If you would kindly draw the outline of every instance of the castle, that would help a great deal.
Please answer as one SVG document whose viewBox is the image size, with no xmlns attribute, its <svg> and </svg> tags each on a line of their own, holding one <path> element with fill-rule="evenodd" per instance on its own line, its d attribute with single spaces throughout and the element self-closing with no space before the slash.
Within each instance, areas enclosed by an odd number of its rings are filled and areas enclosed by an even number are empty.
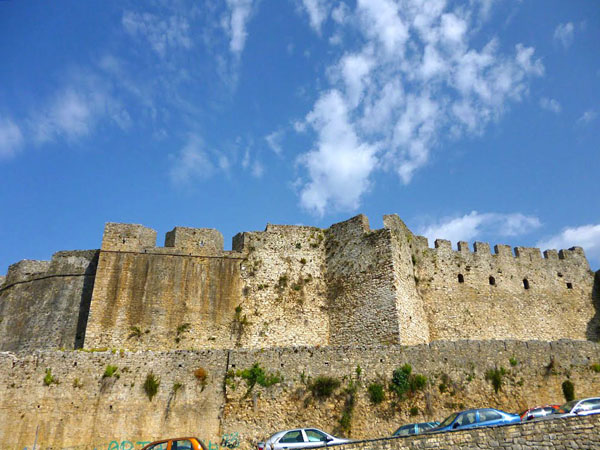
<svg viewBox="0 0 600 450">
<path fill-rule="evenodd" d="M 592 273 L 581 247 L 558 251 L 496 245 L 492 254 L 489 244 L 458 242 L 456 252 L 448 241 L 438 239 L 430 249 L 426 238 L 413 234 L 396 215 L 385 216 L 382 229 L 371 230 L 364 215 L 325 228 L 270 225 L 262 232 L 243 232 L 233 238 L 232 251 L 224 251 L 222 235 L 214 229 L 176 228 L 165 235 L 164 247 L 156 247 L 156 231 L 140 225 L 106 223 L 101 249 L 56 252 L 50 261 L 22 261 L 12 265 L 0 282 L 0 449 L 139 450 L 147 441 L 172 436 L 196 435 L 204 439 L 210 450 L 225 450 L 223 437 L 235 435 L 241 450 L 249 450 L 274 431 L 309 425 L 356 438 L 388 437 L 401 423 L 438 420 L 461 408 L 489 406 L 515 411 L 537 404 L 561 402 L 563 381 L 573 382 L 578 397 L 597 395 L 600 384 L 600 272 Z M 389 393 L 381 404 L 372 403 L 367 387 L 372 383 L 388 386 L 394 370 L 408 364 L 428 381 L 424 389 L 403 399 Z M 311 392 L 311 380 L 333 376 L 340 386 L 329 399 L 316 399 Z M 256 387 L 242 378 L 250 367 L 276 376 L 277 384 Z M 500 390 L 489 382 L 490 369 L 502 376 Z M 531 436 L 519 428 L 513 438 L 529 442 Z M 155 380 L 154 398 L 147 391 L 148 379 Z M 488 434 L 479 441 L 499 439 Z M 451 448 L 451 440 L 439 444 Z"/>
<path fill-rule="evenodd" d="M 496 245 L 492 254 L 487 243 L 475 242 L 472 252 L 466 242 L 459 242 L 455 252 L 448 241 L 436 239 L 434 248 L 429 248 L 425 237 L 414 235 L 396 215 L 385 216 L 383 229 L 371 230 L 366 216 L 360 215 L 325 229 L 307 226 L 268 225 L 263 232 L 242 232 L 233 238 L 232 251 L 223 251 L 223 235 L 214 229 L 176 227 L 165 236 L 164 247 L 156 247 L 156 231 L 139 225 L 107 223 L 100 250 L 57 252 L 50 261 L 22 261 L 12 265 L 0 285 L 0 350 L 14 352 L 33 349 L 116 348 L 139 350 L 264 348 L 298 346 L 422 344 L 436 341 L 481 340 L 598 340 L 600 318 L 595 306 L 594 276 L 581 248 L 541 253 L 539 249 Z"/>
</svg>

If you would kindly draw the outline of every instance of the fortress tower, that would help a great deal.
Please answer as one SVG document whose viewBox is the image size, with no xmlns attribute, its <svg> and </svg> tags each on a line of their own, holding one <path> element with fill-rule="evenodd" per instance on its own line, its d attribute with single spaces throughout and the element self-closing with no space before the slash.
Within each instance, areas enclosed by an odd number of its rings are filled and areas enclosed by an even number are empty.
<svg viewBox="0 0 600 450">
<path fill-rule="evenodd" d="M 165 235 L 164 247 L 156 247 L 156 231 L 141 225 L 107 223 L 100 250 L 56 253 L 51 261 L 22 261 L 11 266 L 4 280 L 0 279 L 0 349 L 13 351 L 37 348 L 57 348 L 196 349 L 264 348 L 305 345 L 309 346 L 418 344 L 441 340 L 598 340 L 598 276 L 592 272 L 581 248 L 541 253 L 539 249 L 496 245 L 492 254 L 488 243 L 475 242 L 472 251 L 466 242 L 459 242 L 455 251 L 449 241 L 437 240 L 431 249 L 425 237 L 414 235 L 396 215 L 385 216 L 383 229 L 370 230 L 367 217 L 360 215 L 325 229 L 306 226 L 267 225 L 263 232 L 243 232 L 233 237 L 233 251 L 223 251 L 223 237 L 217 230 L 177 227 Z"/>
</svg>

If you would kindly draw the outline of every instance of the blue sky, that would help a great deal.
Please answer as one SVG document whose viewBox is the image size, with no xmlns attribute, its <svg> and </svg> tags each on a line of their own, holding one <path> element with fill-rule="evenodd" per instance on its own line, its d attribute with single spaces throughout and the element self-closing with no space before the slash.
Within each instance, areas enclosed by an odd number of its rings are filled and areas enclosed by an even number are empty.
<svg viewBox="0 0 600 450">
<path fill-rule="evenodd" d="M 224 235 L 227 249 L 236 232 L 264 229 L 265 223 L 304 224 L 325 227 L 359 213 L 367 214 L 374 229 L 382 226 L 382 215 L 396 212 L 414 232 L 434 238 L 485 242 L 551 248 L 583 246 L 593 269 L 600 269 L 600 5 L 596 1 L 404 0 L 334 0 L 56 1 L 0 0 L 0 245 L 0 274 L 20 259 L 48 259 L 57 250 L 99 248 L 105 221 L 139 223 L 156 229 L 162 246 L 165 232 L 177 226 L 218 228 Z"/>
</svg>

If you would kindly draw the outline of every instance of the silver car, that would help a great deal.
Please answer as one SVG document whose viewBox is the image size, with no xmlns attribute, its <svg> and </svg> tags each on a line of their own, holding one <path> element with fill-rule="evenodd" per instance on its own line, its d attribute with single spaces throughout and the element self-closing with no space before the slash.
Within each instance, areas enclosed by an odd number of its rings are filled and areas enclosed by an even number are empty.
<svg viewBox="0 0 600 450">
<path fill-rule="evenodd" d="M 600 413 L 600 397 L 594 397 L 578 400 L 573 400 L 562 405 L 555 413 L 555 417 L 570 417 L 581 416 Z"/>
<path fill-rule="evenodd" d="M 301 428 L 297 429 L 282 431 L 274 434 L 264 442 L 259 442 L 257 445 L 258 450 L 281 450 L 307 448 L 341 444 L 351 442 L 350 440 L 336 437 L 316 428 Z"/>
</svg>

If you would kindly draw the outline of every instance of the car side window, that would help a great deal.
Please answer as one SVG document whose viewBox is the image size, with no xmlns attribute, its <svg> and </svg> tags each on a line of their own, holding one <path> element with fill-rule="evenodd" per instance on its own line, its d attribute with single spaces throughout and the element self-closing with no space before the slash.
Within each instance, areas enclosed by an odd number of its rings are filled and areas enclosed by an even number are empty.
<svg viewBox="0 0 600 450">
<path fill-rule="evenodd" d="M 188 440 L 175 440 L 177 441 L 173 441 L 171 446 L 171 450 L 194 450 L 192 443 Z"/>
<path fill-rule="evenodd" d="M 167 446 L 168 442 L 162 442 L 164 443 L 159 443 L 152 446 L 147 449 L 148 450 L 167 450 Z"/>
<path fill-rule="evenodd" d="M 327 440 L 327 436 L 323 433 L 317 430 L 311 429 L 307 430 L 305 430 L 308 442 L 324 442 Z"/>
<path fill-rule="evenodd" d="M 302 434 L 300 430 L 294 430 L 296 431 L 291 431 L 287 433 L 281 438 L 279 442 L 282 443 L 299 443 L 304 442 L 304 440 Z"/>
<path fill-rule="evenodd" d="M 476 416 L 475 412 L 469 412 L 461 415 L 456 422 L 459 426 L 469 425 L 475 423 L 476 421 Z"/>
<path fill-rule="evenodd" d="M 578 409 L 582 411 L 585 411 L 595 409 L 600 407 L 600 400 L 587 400 L 583 402 L 582 402 L 579 407 Z"/>
<path fill-rule="evenodd" d="M 503 418 L 501 414 L 495 411 L 480 411 L 479 415 L 480 417 L 480 422 L 484 422 L 496 420 Z"/>
</svg>

